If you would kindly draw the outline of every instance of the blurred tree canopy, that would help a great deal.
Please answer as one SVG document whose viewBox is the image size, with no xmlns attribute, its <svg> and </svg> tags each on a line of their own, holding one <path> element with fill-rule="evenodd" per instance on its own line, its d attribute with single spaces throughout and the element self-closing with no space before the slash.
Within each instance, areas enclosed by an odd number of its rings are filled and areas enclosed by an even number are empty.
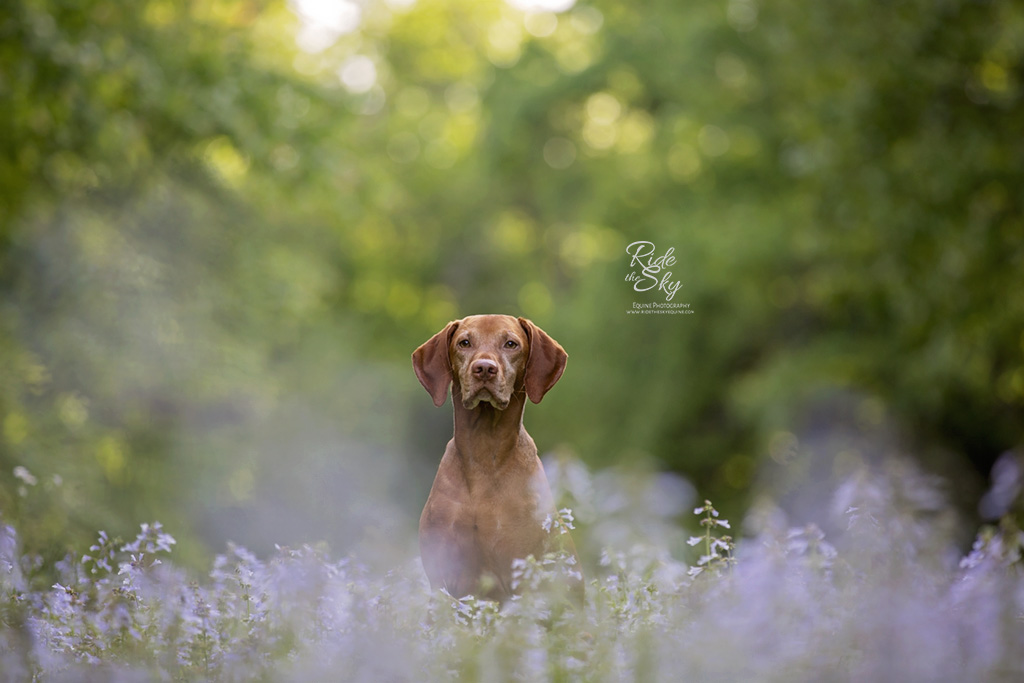
<svg viewBox="0 0 1024 683">
<path fill-rule="evenodd" d="M 728 510 L 742 505 L 763 460 L 793 444 L 828 396 L 849 394 L 851 419 L 865 433 L 893 420 L 920 446 L 951 452 L 985 472 L 996 456 L 1024 441 L 1024 107 L 1024 13 L 1018 5 L 974 0 L 804 3 L 745 0 L 646 3 L 642 11 L 619 0 L 523 6 L 455 0 L 337 2 L 13 0 L 0 12 L 0 511 L 19 522 L 29 550 L 58 555 L 98 527 L 124 531 L 155 517 L 180 536 L 218 543 L 268 525 L 272 533 L 349 543 L 368 527 L 392 528 L 379 498 L 398 510 L 419 508 L 450 427 L 450 416 L 429 406 L 408 366 L 408 354 L 450 319 L 481 311 L 531 316 L 567 348 L 571 361 L 560 386 L 525 418 L 541 449 L 569 450 L 595 465 L 642 461 L 684 472 Z M 674 275 L 693 316 L 626 315 L 632 302 L 657 300 L 631 289 L 626 246 L 640 239 L 675 251 Z M 297 511 L 293 528 L 261 508 Z"/>
</svg>

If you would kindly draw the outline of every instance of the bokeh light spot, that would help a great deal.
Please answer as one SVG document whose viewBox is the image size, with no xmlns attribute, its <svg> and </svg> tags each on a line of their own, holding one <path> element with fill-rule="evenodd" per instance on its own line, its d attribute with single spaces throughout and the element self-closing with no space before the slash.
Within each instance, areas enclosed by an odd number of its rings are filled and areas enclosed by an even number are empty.
<svg viewBox="0 0 1024 683">
<path fill-rule="evenodd" d="M 535 37 L 541 38 L 550 36 L 557 30 L 558 24 L 558 19 L 554 13 L 541 11 L 543 12 L 528 12 L 524 17 L 524 25 L 528 33 Z"/>
<path fill-rule="evenodd" d="M 239 184 L 249 169 L 249 160 L 239 152 L 228 137 L 222 136 L 210 142 L 206 147 L 204 153 L 204 158 L 207 164 L 223 179 L 231 184 Z"/>
<path fill-rule="evenodd" d="M 521 309 L 527 317 L 536 318 L 544 317 L 551 311 L 553 304 L 551 295 L 547 287 L 543 284 L 539 282 L 530 282 L 523 286 L 520 290 L 518 297 L 518 303 Z"/>
<path fill-rule="evenodd" d="M 615 122 L 619 117 L 622 111 L 622 105 L 615 96 L 605 92 L 600 92 L 594 94 L 589 97 L 586 103 L 585 108 L 588 118 L 599 124 L 610 124 Z"/>
<path fill-rule="evenodd" d="M 125 477 L 126 454 L 124 444 L 116 437 L 108 435 L 104 437 L 99 441 L 95 455 L 97 461 L 101 467 L 108 481 L 117 484 L 122 482 Z"/>
<path fill-rule="evenodd" d="M 501 213 L 490 232 L 489 236 L 492 243 L 496 249 L 503 253 L 518 255 L 525 254 L 534 248 L 536 243 L 536 227 L 529 217 L 523 213 L 516 211 L 506 211 Z"/>
<path fill-rule="evenodd" d="M 345 88 L 354 94 L 361 94 L 370 91 L 377 82 L 377 70 L 373 60 L 364 55 L 354 55 L 346 60 L 338 69 L 338 75 Z"/>
<path fill-rule="evenodd" d="M 577 152 L 575 144 L 571 141 L 562 137 L 553 137 L 546 142 L 543 149 L 543 158 L 548 165 L 557 170 L 565 169 L 572 165 L 576 158 Z"/>
<path fill-rule="evenodd" d="M 669 151 L 667 162 L 669 171 L 673 178 L 679 182 L 688 183 L 693 181 L 701 174 L 702 164 L 699 153 L 692 145 L 684 144 L 675 144 Z"/>
<path fill-rule="evenodd" d="M 700 129 L 697 139 L 698 145 L 701 151 L 708 157 L 718 157 L 724 155 L 729 149 L 730 145 L 730 141 L 729 137 L 724 130 L 717 126 L 711 125 L 705 125 Z"/>
</svg>

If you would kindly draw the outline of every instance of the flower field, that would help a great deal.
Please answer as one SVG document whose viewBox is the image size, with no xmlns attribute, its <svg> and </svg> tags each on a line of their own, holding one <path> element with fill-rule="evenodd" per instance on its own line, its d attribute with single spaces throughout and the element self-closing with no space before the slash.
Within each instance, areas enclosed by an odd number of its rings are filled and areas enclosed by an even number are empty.
<svg viewBox="0 0 1024 683">
<path fill-rule="evenodd" d="M 576 505 L 548 524 L 554 534 L 570 529 L 586 552 L 587 601 L 580 607 L 564 600 L 557 578 L 580 570 L 559 557 L 523 560 L 516 569 L 523 595 L 504 605 L 430 591 L 416 558 L 384 571 L 312 547 L 280 548 L 274 556 L 260 559 L 241 547 L 229 546 L 198 581 L 173 565 L 175 540 L 158 524 L 143 524 L 136 538 L 126 543 L 101 533 L 93 546 L 49 569 L 20 554 L 15 529 L 0 529 L 0 670 L 3 680 L 429 681 L 1012 681 L 1024 677 L 1024 534 L 1006 517 L 1000 525 L 984 528 L 966 557 L 946 543 L 939 524 L 919 507 L 939 494 L 918 481 L 864 474 L 836 492 L 844 525 L 833 540 L 816 526 L 786 527 L 781 511 L 762 505 L 749 515 L 741 540 L 709 502 L 688 505 L 679 525 L 679 504 L 687 498 L 685 481 L 589 473 L 579 463 L 562 463 L 552 478 L 562 499 Z M 39 589 L 40 576 L 57 575 L 51 587 Z"/>
</svg>

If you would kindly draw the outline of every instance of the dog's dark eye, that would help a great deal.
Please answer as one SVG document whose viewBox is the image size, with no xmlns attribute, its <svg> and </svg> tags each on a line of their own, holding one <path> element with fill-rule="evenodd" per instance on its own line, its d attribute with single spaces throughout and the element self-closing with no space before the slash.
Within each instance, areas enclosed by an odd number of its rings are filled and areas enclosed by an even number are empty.
<svg viewBox="0 0 1024 683">
<path fill-rule="evenodd" d="M 518 347 L 518 343 L 513 340 L 509 340 L 505 343 L 505 347 L 511 349 Z"/>
<path fill-rule="evenodd" d="M 463 348 L 467 348 L 471 345 L 468 339 L 463 339 L 458 342 L 458 346 L 459 346 Z"/>
</svg>

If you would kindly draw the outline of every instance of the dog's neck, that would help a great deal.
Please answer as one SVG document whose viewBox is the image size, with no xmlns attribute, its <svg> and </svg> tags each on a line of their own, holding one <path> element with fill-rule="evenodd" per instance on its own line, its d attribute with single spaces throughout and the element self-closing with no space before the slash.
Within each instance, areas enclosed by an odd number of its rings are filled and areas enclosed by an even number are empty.
<svg viewBox="0 0 1024 683">
<path fill-rule="evenodd" d="M 522 422 L 526 396 L 525 388 L 518 385 L 513 392 L 508 406 L 502 411 L 483 401 L 471 410 L 462 405 L 460 384 L 455 380 L 452 386 L 452 396 L 454 408 L 454 441 L 458 452 L 468 466 L 478 466 L 493 470 L 508 457 L 521 452 L 518 445 L 522 439 L 527 438 Z"/>
</svg>

